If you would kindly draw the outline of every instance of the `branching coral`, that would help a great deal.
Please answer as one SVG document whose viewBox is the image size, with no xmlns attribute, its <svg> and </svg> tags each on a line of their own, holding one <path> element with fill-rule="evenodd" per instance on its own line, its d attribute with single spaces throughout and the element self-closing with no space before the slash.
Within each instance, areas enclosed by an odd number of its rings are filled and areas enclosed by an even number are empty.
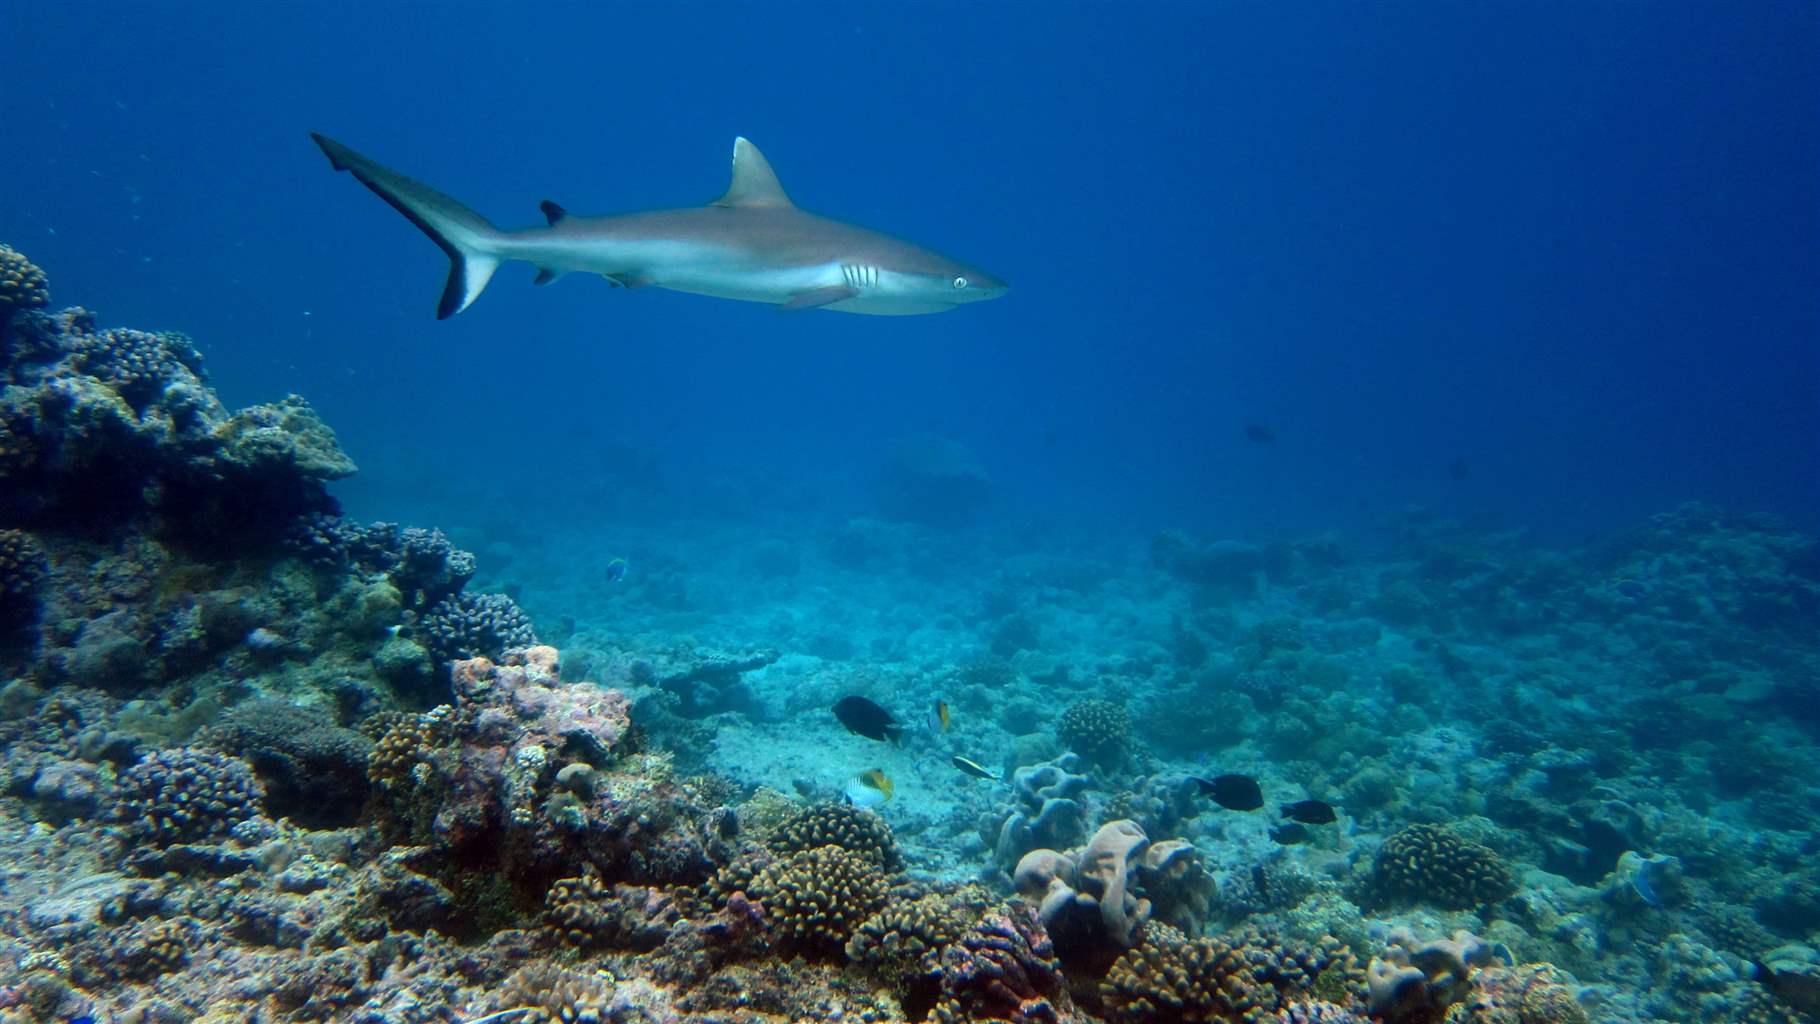
<svg viewBox="0 0 1820 1024">
<path fill-rule="evenodd" d="M 1424 903 L 1446 909 L 1468 909 L 1508 898 L 1516 889 L 1516 880 L 1501 858 L 1491 849 L 1463 838 L 1444 827 L 1417 823 L 1387 838 L 1376 858 L 1371 880 L 1374 898 L 1382 902 Z"/>
<path fill-rule="evenodd" d="M 503 594 L 478 594 L 460 593 L 444 599 L 423 615 L 418 626 L 426 645 L 440 662 L 477 657 L 498 658 L 506 651 L 534 646 L 538 642 L 529 616 L 509 597 Z"/>
<path fill-rule="evenodd" d="M 604 1024 L 615 987 L 612 978 L 600 973 L 586 973 L 549 964 L 535 964 L 520 970 L 508 978 L 496 1002 L 500 1009 L 469 1024 L 479 1024 L 483 1021 L 518 1024 Z"/>
<path fill-rule="evenodd" d="M 237 757 L 191 748 L 176 748 L 150 753 L 121 775 L 122 799 L 117 812 L 129 832 L 159 844 L 199 841 L 226 835 L 235 825 L 259 814 L 264 791 L 248 765 Z"/>
</svg>

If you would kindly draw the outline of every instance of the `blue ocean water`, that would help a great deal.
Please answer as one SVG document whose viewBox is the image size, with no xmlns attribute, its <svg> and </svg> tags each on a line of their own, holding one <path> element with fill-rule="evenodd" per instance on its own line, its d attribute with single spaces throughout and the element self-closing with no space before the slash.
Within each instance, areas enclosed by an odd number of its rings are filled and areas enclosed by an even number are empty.
<svg viewBox="0 0 1820 1024">
<path fill-rule="evenodd" d="M 1812 519 L 1820 503 L 1820 210 L 1811 185 L 1820 157 L 1820 86 L 1812 5 L 1141 5 L 504 5 L 458 4 L 12 4 L 0 18 L 0 47 L 14 82 L 0 192 L 2 232 L 109 322 L 185 330 L 197 339 L 231 403 L 306 393 L 365 470 L 343 493 L 357 512 L 450 521 L 559 502 L 585 517 L 593 466 L 625 445 L 654 457 L 672 488 L 720 478 L 761 481 L 799 507 L 837 516 L 863 505 L 862 479 L 892 437 L 930 431 L 970 445 L 998 483 L 1004 511 L 1119 527 L 1193 526 L 1239 534 L 1358 525 L 1408 505 L 1574 537 L 1694 498 Z M 540 198 L 589 214 L 706 202 L 724 188 L 732 136 L 752 137 L 805 208 L 910 237 L 1008 278 L 1008 299 L 936 317 L 783 316 L 765 308 L 572 280 L 532 289 L 527 266 L 509 266 L 470 312 L 443 324 L 431 319 L 444 258 L 409 226 L 327 167 L 306 133 L 330 134 L 514 227 L 537 223 Z M 527 473 L 548 485 L 537 499 L 510 486 Z M 1270 445 L 1246 440 L 1254 421 L 1276 432 Z"/>
<path fill-rule="evenodd" d="M 229 408 L 305 395 L 361 471 L 330 486 L 347 518 L 322 515 L 318 478 L 284 460 L 325 447 L 292 405 L 235 420 L 204 402 L 181 343 L 0 307 L 0 863 L 0 1006 L 62 998 L 61 1019 L 168 1019 L 292 999 L 273 1019 L 470 1020 L 517 1012 L 497 981 L 526 957 L 487 936 L 536 922 L 551 895 L 613 885 L 612 969 L 637 1000 L 689 990 L 702 1019 L 759 1005 L 780 1019 L 820 1019 L 880 968 L 860 946 L 831 944 L 804 983 L 762 890 L 805 817 L 877 809 L 897 896 L 919 891 L 978 925 L 973 881 L 1008 900 L 1022 860 L 1129 826 L 1175 860 L 1125 872 L 1161 921 L 1203 936 L 1260 924 L 1306 944 L 1327 933 L 1392 962 L 1453 934 L 1487 1005 L 1519 988 L 1574 1021 L 1766 1021 L 1820 1013 L 1820 643 L 1820 16 L 1813 2 L 1441 4 L 221 3 L 4 5 L 0 238 L 48 272 L 53 308 L 79 302 L 108 324 L 187 333 Z M 320 153 L 309 133 L 327 134 L 513 228 L 541 224 L 543 199 L 582 215 L 705 204 L 725 190 L 735 136 L 755 141 L 803 208 L 926 244 L 1009 281 L 1008 296 L 925 317 L 796 312 L 572 276 L 542 288 L 509 263 L 468 311 L 438 321 L 445 255 Z M 1084 1014 L 1119 1020 L 1114 962 L 1176 941 L 1095 912 L 1066 967 Z M 415 846 L 397 919 L 276 950 L 336 908 L 366 914 L 372 857 Z M 333 989 L 335 942 L 387 959 L 375 936 L 424 952 L 407 971 Z M 166 889 L 102 930 L 103 904 L 121 861 Z M 54 973 L 53 944 L 77 949 L 76 994 L 32 994 L 7 969 Z M 214 816 L 162 815 L 162 778 L 215 784 Z M 221 916 L 194 912 L 221 886 L 182 857 L 247 878 Z M 876 1019 L 921 1019 L 928 992 L 886 997 Z"/>
</svg>

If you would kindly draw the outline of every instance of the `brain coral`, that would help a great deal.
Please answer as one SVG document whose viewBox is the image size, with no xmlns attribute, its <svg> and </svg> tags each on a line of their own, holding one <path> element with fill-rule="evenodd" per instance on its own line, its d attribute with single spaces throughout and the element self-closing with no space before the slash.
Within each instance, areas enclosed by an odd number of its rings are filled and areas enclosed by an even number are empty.
<svg viewBox="0 0 1820 1024">
<path fill-rule="evenodd" d="M 841 949 L 857 927 L 883 907 L 889 892 L 887 878 L 876 861 L 838 846 L 829 845 L 795 853 L 764 869 L 752 882 L 749 892 L 762 903 L 775 935 L 801 948 Z"/>
<path fill-rule="evenodd" d="M 44 272 L 18 251 L 0 242 L 0 322 L 16 311 L 41 308 L 48 304 L 48 281 Z"/>
<path fill-rule="evenodd" d="M 1312 947 L 1292 944 L 1271 933 L 1252 928 L 1215 938 L 1178 941 L 1172 931 L 1163 931 L 1118 958 L 1102 984 L 1102 994 L 1115 1019 L 1136 1024 L 1185 1024 L 1189 1022 L 1276 1022 L 1278 1013 L 1299 1003 L 1321 1000 L 1343 1007 L 1364 1007 L 1366 972 L 1347 946 L 1328 936 Z"/>
<path fill-rule="evenodd" d="M 770 847 L 780 854 L 790 854 L 829 845 L 836 846 L 870 860 L 887 872 L 896 872 L 902 865 L 891 827 L 876 813 L 847 804 L 823 803 L 804 808 L 776 828 L 770 839 Z"/>
<path fill-rule="evenodd" d="M 1116 761 L 1126 751 L 1131 735 L 1131 720 L 1128 710 L 1121 704 L 1095 698 L 1072 703 L 1062 714 L 1056 726 L 1057 739 L 1064 748 L 1096 762 Z"/>
<path fill-rule="evenodd" d="M 237 824 L 260 814 L 263 792 L 250 767 L 239 758 L 192 748 L 176 748 L 151 752 L 121 775 L 122 798 L 117 812 L 131 833 L 159 844 L 200 841 L 225 835 Z"/>
<path fill-rule="evenodd" d="M 1374 896 L 1381 902 L 1423 903 L 1446 909 L 1469 909 L 1506 898 L 1516 891 L 1516 878 L 1493 850 L 1465 839 L 1442 826 L 1418 824 L 1406 828 L 1387 839 L 1376 857 L 1371 882 Z"/>
</svg>

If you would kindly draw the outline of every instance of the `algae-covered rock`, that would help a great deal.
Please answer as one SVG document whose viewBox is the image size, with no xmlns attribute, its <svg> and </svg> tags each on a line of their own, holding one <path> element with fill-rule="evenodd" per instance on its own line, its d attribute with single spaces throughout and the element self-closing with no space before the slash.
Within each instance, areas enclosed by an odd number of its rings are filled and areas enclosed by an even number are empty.
<svg viewBox="0 0 1820 1024">
<path fill-rule="evenodd" d="M 222 444 L 223 462 L 253 473 L 292 471 L 310 480 L 325 481 L 340 479 L 355 474 L 357 467 L 341 450 L 333 430 L 317 415 L 306 399 L 293 394 L 277 402 L 253 406 L 233 415 L 215 432 Z"/>
</svg>

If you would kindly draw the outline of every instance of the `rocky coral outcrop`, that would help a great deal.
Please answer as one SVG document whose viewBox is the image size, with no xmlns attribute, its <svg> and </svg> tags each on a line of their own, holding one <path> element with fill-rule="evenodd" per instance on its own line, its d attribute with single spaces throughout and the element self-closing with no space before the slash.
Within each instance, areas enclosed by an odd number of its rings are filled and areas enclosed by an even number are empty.
<svg viewBox="0 0 1820 1024">
<path fill-rule="evenodd" d="M 1067 849 L 1085 839 L 1086 813 L 1082 797 L 1093 781 L 1082 769 L 1081 757 L 1070 752 L 1046 763 L 1022 767 L 1013 772 L 1008 803 L 982 814 L 977 822 L 981 840 L 993 850 L 995 864 L 1009 874 L 1023 857 L 1035 849 Z"/>
<path fill-rule="evenodd" d="M 1039 848 L 1021 858 L 1014 875 L 1014 885 L 1020 896 L 1038 903 L 1040 919 L 1065 960 L 1077 960 L 1134 946 L 1152 911 L 1152 903 L 1137 892 L 1137 869 L 1150 842 L 1140 826 L 1128 819 L 1104 824 L 1083 848 L 1061 852 Z"/>
</svg>

